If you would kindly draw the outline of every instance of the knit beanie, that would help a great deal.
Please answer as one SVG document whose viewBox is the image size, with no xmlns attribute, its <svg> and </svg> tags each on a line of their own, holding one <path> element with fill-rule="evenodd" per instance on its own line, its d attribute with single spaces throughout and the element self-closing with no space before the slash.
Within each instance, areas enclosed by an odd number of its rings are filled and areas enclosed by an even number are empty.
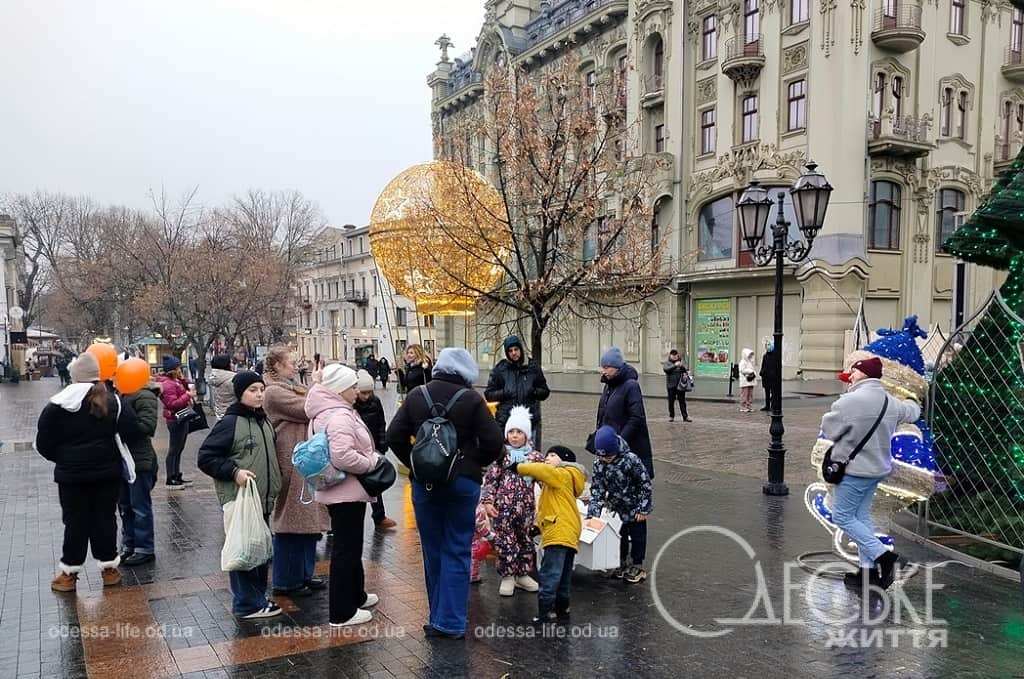
<svg viewBox="0 0 1024 679">
<path fill-rule="evenodd" d="M 73 383 L 90 383 L 100 381 L 100 371 L 98 362 L 94 355 L 90 353 L 83 353 L 73 360 L 69 366 L 69 372 Z"/>
<path fill-rule="evenodd" d="M 358 381 L 358 379 L 355 371 L 341 364 L 333 364 L 324 368 L 321 383 L 326 388 L 335 393 L 340 393 L 356 385 Z"/>
<path fill-rule="evenodd" d="M 865 374 L 869 378 L 880 379 L 882 376 L 882 371 L 883 367 L 881 359 L 877 357 L 873 357 L 856 361 L 851 367 L 851 369 L 858 370 Z"/>
<path fill-rule="evenodd" d="M 621 369 L 625 364 L 625 360 L 622 351 L 617 347 L 613 346 L 606 350 L 602 355 L 600 361 L 601 367 L 611 367 Z"/>
<path fill-rule="evenodd" d="M 546 453 L 554 453 L 564 462 L 576 462 L 576 454 L 568 447 L 556 445 L 557 446 L 551 446 Z"/>
<path fill-rule="evenodd" d="M 613 455 L 618 453 L 620 449 L 618 433 L 609 425 L 604 425 L 597 430 L 595 434 L 594 441 L 595 454 L 599 455 L 604 454 L 609 455 Z"/>
<path fill-rule="evenodd" d="M 532 425 L 531 423 L 532 415 L 528 408 L 521 406 L 514 406 L 511 410 L 504 427 L 504 432 L 506 440 L 511 429 L 517 429 L 525 433 L 528 442 L 532 440 Z"/>
<path fill-rule="evenodd" d="M 251 371 L 243 371 L 235 374 L 232 380 L 233 391 L 236 398 L 241 401 L 242 395 L 252 384 L 257 383 L 265 384 L 262 377 L 258 373 Z"/>
<path fill-rule="evenodd" d="M 468 386 L 472 386 L 479 376 L 479 369 L 471 354 L 464 348 L 445 348 L 440 353 L 437 361 L 432 370 L 432 375 L 446 374 L 460 377 Z"/>
<path fill-rule="evenodd" d="M 162 372 L 166 373 L 175 370 L 181 366 L 181 361 L 173 356 L 165 355 L 162 360 Z"/>
<path fill-rule="evenodd" d="M 210 362 L 210 368 L 231 371 L 231 357 L 226 354 L 218 354 L 213 357 Z"/>
<path fill-rule="evenodd" d="M 368 371 L 364 369 L 357 370 L 357 386 L 360 391 L 372 391 L 374 387 L 374 382 L 373 378 Z"/>
</svg>

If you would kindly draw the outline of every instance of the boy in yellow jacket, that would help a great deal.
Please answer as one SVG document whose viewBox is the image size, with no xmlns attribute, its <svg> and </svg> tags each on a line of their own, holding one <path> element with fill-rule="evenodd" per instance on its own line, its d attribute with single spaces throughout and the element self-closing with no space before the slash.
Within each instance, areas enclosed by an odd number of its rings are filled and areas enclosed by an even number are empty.
<svg viewBox="0 0 1024 679">
<path fill-rule="evenodd" d="M 531 477 L 541 485 L 541 492 L 536 511 L 536 523 L 540 530 L 544 552 L 539 572 L 538 617 L 534 619 L 534 623 L 545 623 L 554 619 L 567 620 L 569 616 L 571 576 L 582 526 L 576 500 L 583 492 L 586 480 L 586 470 L 576 462 L 576 456 L 571 449 L 561 446 L 553 446 L 548 451 L 544 462 L 522 463 L 512 465 L 513 470 L 522 475 Z"/>
</svg>

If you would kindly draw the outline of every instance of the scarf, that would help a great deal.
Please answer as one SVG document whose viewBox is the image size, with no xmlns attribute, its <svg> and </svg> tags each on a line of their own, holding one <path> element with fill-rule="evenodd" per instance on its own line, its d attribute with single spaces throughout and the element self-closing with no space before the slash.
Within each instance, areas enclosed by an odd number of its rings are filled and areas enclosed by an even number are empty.
<svg viewBox="0 0 1024 679">
<path fill-rule="evenodd" d="M 510 445 L 506 444 L 507 455 L 509 462 L 517 464 L 527 462 L 527 457 L 532 450 L 532 446 L 526 445 L 519 447 L 513 447 Z M 521 477 L 528 485 L 532 484 L 533 478 L 525 475 Z"/>
</svg>

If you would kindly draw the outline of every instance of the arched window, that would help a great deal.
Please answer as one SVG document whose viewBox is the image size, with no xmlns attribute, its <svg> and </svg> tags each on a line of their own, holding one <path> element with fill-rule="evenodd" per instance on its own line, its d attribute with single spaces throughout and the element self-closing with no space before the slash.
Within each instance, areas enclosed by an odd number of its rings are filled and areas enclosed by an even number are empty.
<svg viewBox="0 0 1024 679">
<path fill-rule="evenodd" d="M 964 212 L 965 206 L 965 194 L 960 190 L 949 188 L 944 188 L 937 193 L 936 214 L 936 248 L 941 249 L 942 245 L 956 229 L 955 214 Z"/>
<path fill-rule="evenodd" d="M 869 209 L 869 223 L 868 248 L 894 250 L 899 249 L 901 190 L 900 186 L 892 182 L 880 180 L 872 182 L 871 187 Z"/>
<path fill-rule="evenodd" d="M 698 221 L 698 257 L 701 261 L 733 258 L 734 227 L 734 202 L 732 196 L 727 196 L 707 203 L 701 208 Z"/>
</svg>

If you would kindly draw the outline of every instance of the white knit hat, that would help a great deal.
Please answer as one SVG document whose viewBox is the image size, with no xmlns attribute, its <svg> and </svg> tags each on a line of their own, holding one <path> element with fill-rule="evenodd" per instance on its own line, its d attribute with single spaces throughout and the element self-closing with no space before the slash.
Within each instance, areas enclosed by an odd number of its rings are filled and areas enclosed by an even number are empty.
<svg viewBox="0 0 1024 679">
<path fill-rule="evenodd" d="M 357 370 L 357 386 L 360 391 L 373 391 L 374 387 L 374 381 L 372 376 L 364 369 Z"/>
<path fill-rule="evenodd" d="M 326 388 L 336 393 L 340 393 L 348 389 L 357 384 L 357 374 L 350 368 L 341 364 L 332 364 L 324 368 L 321 383 Z"/>
<path fill-rule="evenodd" d="M 527 441 L 532 441 L 532 415 L 528 408 L 521 406 L 514 406 L 511 410 L 508 419 L 505 424 L 504 431 L 506 438 L 511 429 L 518 429 L 526 434 Z"/>
</svg>

